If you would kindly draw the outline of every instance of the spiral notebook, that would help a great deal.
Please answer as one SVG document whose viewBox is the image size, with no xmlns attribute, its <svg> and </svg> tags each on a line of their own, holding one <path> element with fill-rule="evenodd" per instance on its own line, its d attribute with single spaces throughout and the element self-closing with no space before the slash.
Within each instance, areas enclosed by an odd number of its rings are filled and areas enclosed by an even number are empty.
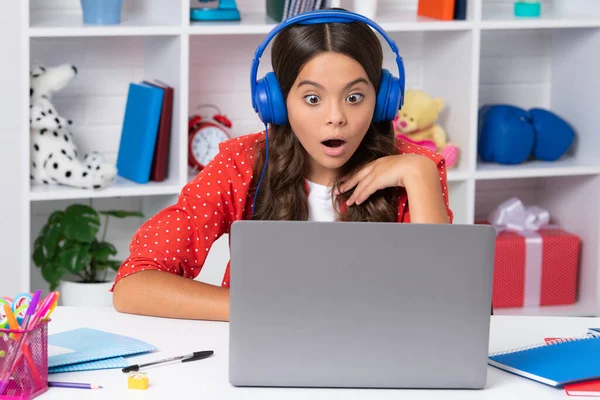
<svg viewBox="0 0 600 400">
<path fill-rule="evenodd" d="M 488 358 L 489 365 L 554 387 L 561 387 L 568 384 L 600 378 L 600 337 L 588 335 L 580 337 L 558 340 L 522 348 L 501 352 L 491 353 Z"/>
</svg>

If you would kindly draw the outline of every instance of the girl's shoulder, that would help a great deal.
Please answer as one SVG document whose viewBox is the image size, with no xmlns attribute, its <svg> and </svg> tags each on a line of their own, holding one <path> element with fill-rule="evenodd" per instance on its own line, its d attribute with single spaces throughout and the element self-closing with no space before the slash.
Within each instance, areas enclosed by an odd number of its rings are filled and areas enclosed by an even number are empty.
<svg viewBox="0 0 600 400">
<path fill-rule="evenodd" d="M 429 158 L 437 164 L 440 164 L 444 159 L 442 155 L 438 152 L 427 147 L 416 144 L 412 142 L 407 141 L 400 138 L 396 138 L 396 147 L 399 154 L 417 154 L 425 156 Z"/>
<path fill-rule="evenodd" d="M 260 131 L 262 132 L 247 134 L 231 138 L 220 143 L 219 144 L 219 151 L 226 153 L 232 153 L 236 156 L 247 156 L 244 154 L 254 150 L 256 145 L 260 143 L 264 140 L 265 136 L 265 131 Z"/>
</svg>

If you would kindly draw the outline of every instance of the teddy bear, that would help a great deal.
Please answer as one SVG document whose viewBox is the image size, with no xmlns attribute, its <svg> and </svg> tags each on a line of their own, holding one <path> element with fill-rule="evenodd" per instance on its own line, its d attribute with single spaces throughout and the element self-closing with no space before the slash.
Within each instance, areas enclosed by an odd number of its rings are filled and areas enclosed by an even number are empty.
<svg viewBox="0 0 600 400">
<path fill-rule="evenodd" d="M 30 178 L 32 182 L 43 184 L 57 184 L 84 189 L 100 189 L 105 187 L 113 181 L 117 174 L 117 170 L 115 166 L 105 162 L 100 154 L 96 152 L 89 153 L 80 158 L 77 145 L 71 132 L 72 120 L 62 117 L 51 102 L 52 95 L 66 87 L 77 74 L 77 68 L 69 63 L 54 67 L 37 66 L 30 71 L 30 140 L 31 145 L 30 154 L 31 161 L 30 170 Z"/>
<path fill-rule="evenodd" d="M 459 152 L 458 147 L 448 141 L 445 130 L 437 123 L 438 118 L 445 105 L 443 99 L 437 97 L 433 97 L 424 91 L 420 90 L 407 90 L 405 94 L 404 103 L 398 114 L 394 120 L 393 124 L 397 139 L 405 140 L 430 149 L 439 153 L 445 158 L 447 168 L 451 168 L 457 164 Z"/>
</svg>

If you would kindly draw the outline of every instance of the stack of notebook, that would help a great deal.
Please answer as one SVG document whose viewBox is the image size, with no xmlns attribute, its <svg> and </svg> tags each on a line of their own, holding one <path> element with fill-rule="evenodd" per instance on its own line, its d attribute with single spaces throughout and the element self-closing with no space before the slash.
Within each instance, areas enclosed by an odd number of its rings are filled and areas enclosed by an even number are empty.
<svg viewBox="0 0 600 400">
<path fill-rule="evenodd" d="M 267 0 L 266 5 L 267 15 L 276 21 L 280 22 L 288 18 L 303 12 L 311 11 L 320 9 L 330 7 L 330 0 Z"/>
<path fill-rule="evenodd" d="M 170 86 L 159 81 L 155 80 L 138 83 L 131 83 L 129 87 L 122 128 L 117 161 L 118 174 L 122 177 L 138 183 L 159 182 L 165 180 L 168 174 L 169 152 L 173 106 L 174 89 Z"/>
<path fill-rule="evenodd" d="M 56 373 L 121 368 L 129 365 L 125 357 L 158 350 L 154 345 L 132 338 L 89 328 L 81 328 L 48 336 L 48 374 Z"/>
<path fill-rule="evenodd" d="M 600 328 L 590 328 L 585 336 L 573 338 L 545 338 L 543 343 L 522 348 L 489 354 L 488 363 L 495 367 L 523 377 L 555 387 L 563 387 L 570 396 L 600 396 L 600 340 Z"/>
</svg>

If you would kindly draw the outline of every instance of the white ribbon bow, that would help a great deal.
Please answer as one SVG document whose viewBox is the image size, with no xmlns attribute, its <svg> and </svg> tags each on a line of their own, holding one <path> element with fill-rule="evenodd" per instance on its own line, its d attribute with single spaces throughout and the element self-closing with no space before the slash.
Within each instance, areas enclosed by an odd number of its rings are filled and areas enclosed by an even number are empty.
<svg viewBox="0 0 600 400">
<path fill-rule="evenodd" d="M 500 204 L 489 216 L 488 222 L 499 230 L 511 230 L 520 232 L 527 231 L 537 231 L 541 228 L 549 224 L 550 220 L 550 215 L 548 211 L 540 207 L 536 206 L 525 207 L 519 198 L 513 197 Z"/>
</svg>

